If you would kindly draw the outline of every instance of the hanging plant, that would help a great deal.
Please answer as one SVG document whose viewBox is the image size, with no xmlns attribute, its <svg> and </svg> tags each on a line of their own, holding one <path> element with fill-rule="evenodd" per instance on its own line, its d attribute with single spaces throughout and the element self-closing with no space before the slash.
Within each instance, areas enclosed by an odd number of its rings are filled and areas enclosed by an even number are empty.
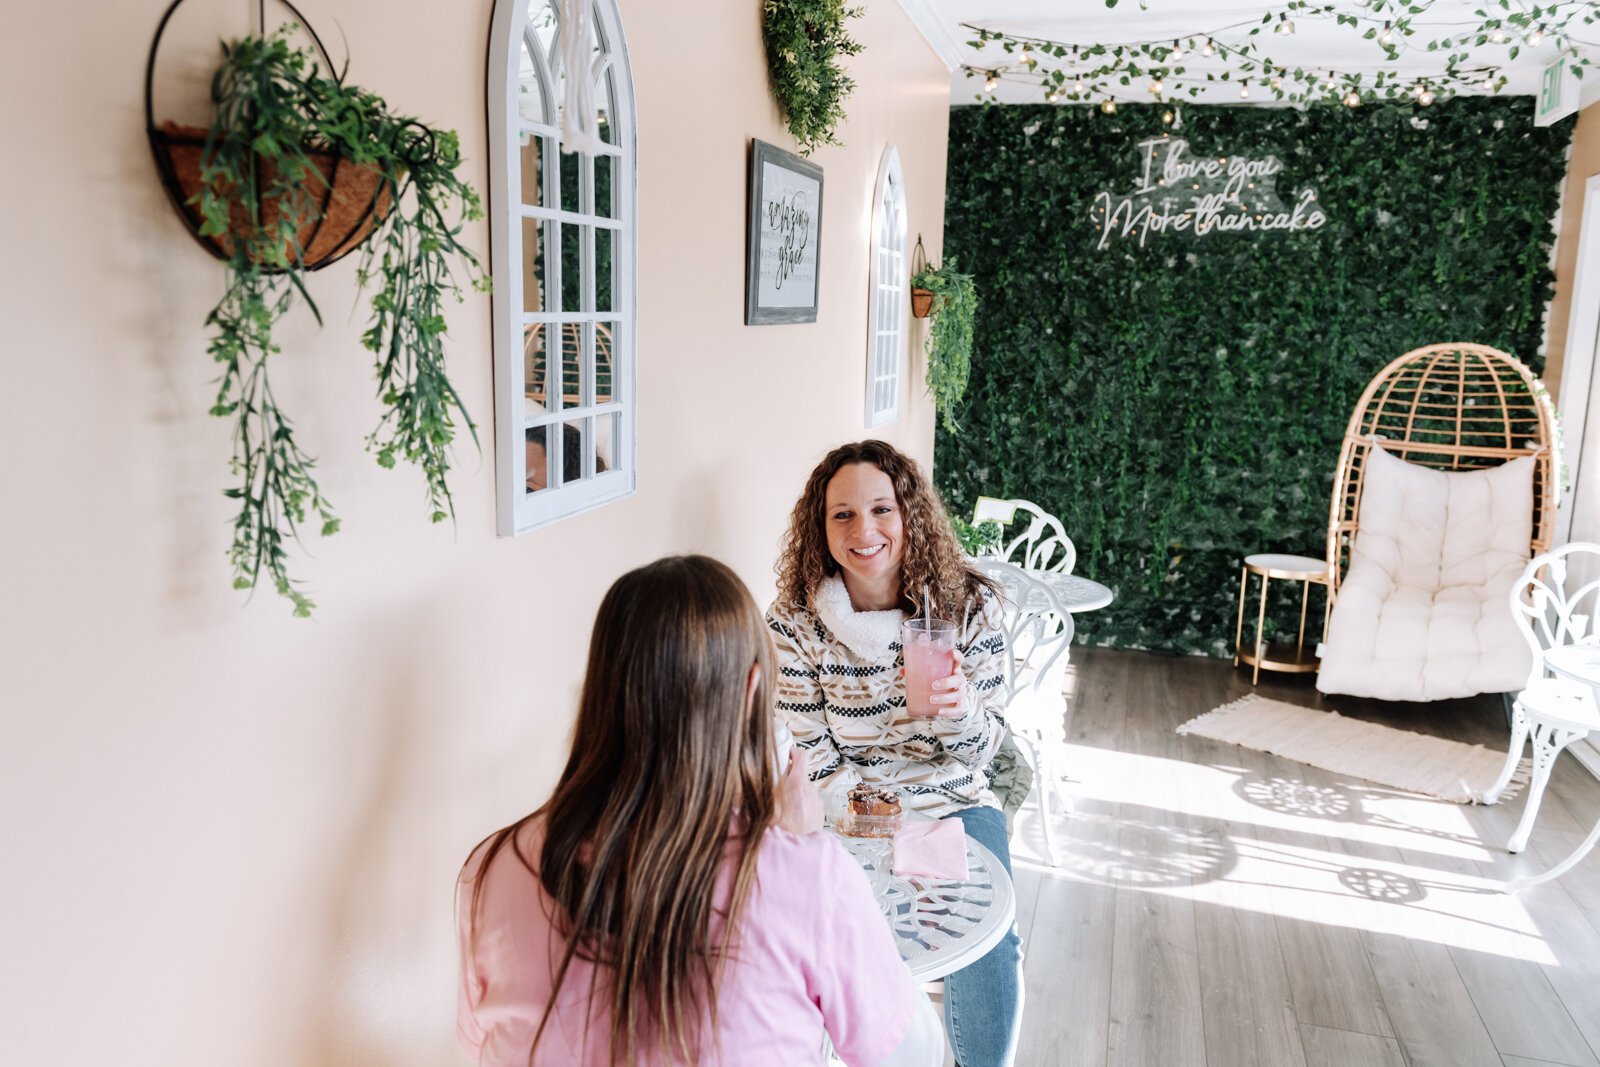
<svg viewBox="0 0 1600 1067">
<path fill-rule="evenodd" d="M 461 426 L 477 441 L 476 429 L 444 367 L 445 299 L 462 300 L 462 283 L 486 292 L 489 282 L 477 257 L 457 240 L 465 222 L 483 217 L 479 194 L 455 173 L 462 160 L 457 136 L 393 113 L 380 97 L 322 72 L 311 52 L 290 45 L 292 26 L 222 45 L 223 62 L 212 81 L 215 116 L 206 131 L 151 126 L 151 141 L 170 192 L 200 236 L 227 264 L 227 289 L 206 320 L 213 332 L 207 350 L 223 368 L 211 414 L 234 420 L 232 470 L 237 482 L 224 493 L 239 504 L 230 551 L 235 589 L 253 589 L 263 571 L 302 618 L 315 606 L 289 574 L 286 541 L 313 515 L 324 537 L 337 532 L 340 522 L 313 477 L 314 459 L 303 451 L 268 379 L 276 324 L 300 300 L 322 321 L 305 283 L 305 274 L 361 247 L 358 283 L 374 290 L 363 345 L 373 353 L 382 415 L 365 444 L 383 468 L 403 459 L 423 468 L 432 522 L 454 515 L 446 478 L 451 444 Z"/>
<path fill-rule="evenodd" d="M 931 290 L 917 287 L 913 282 L 911 289 L 911 312 L 914 318 L 927 318 L 931 315 L 934 295 Z M 919 233 L 912 257 L 912 273 L 913 279 L 928 268 L 921 235 Z"/>
<path fill-rule="evenodd" d="M 840 56 L 857 55 L 863 46 L 847 36 L 845 20 L 862 16 L 865 7 L 846 7 L 842 0 L 765 0 L 763 32 L 773 92 L 792 135 L 798 140 L 800 155 L 808 155 L 821 144 L 840 144 L 834 132 L 845 116 L 843 103 L 856 86 L 840 65 Z"/>
<path fill-rule="evenodd" d="M 919 289 L 931 292 L 931 321 L 925 345 L 928 362 L 926 376 L 928 389 L 946 431 L 953 434 L 960 431 L 954 413 L 966 390 L 970 371 L 975 319 L 978 301 L 972 276 L 955 271 L 952 257 L 941 267 L 924 267 L 910 278 L 913 292 Z"/>
</svg>

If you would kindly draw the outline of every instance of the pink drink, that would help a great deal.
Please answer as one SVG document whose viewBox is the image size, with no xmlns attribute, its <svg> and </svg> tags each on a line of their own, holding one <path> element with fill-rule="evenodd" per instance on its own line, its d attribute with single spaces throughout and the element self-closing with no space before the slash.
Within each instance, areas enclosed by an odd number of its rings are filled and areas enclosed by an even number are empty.
<svg viewBox="0 0 1600 1067">
<path fill-rule="evenodd" d="M 915 618 L 904 622 L 902 628 L 902 644 L 905 673 L 905 688 L 908 714 L 913 717 L 932 718 L 938 714 L 938 709 L 932 702 L 932 683 L 955 674 L 956 625 L 952 622 L 938 619 Z"/>
</svg>

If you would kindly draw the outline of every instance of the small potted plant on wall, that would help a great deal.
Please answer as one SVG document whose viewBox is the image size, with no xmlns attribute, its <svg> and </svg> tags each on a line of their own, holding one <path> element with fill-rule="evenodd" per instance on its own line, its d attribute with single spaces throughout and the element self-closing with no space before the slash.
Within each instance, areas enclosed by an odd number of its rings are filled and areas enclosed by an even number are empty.
<svg viewBox="0 0 1600 1067">
<path fill-rule="evenodd" d="M 952 433 L 960 432 L 954 412 L 966 390 L 970 373 L 974 326 L 978 301 L 973 277 L 955 271 L 953 257 L 942 266 L 922 266 L 910 279 L 915 307 L 918 289 L 927 292 L 930 322 L 925 348 L 928 360 L 926 376 L 928 389 L 946 431 Z"/>
<path fill-rule="evenodd" d="M 430 517 L 438 523 L 454 513 L 446 478 L 451 444 L 463 426 L 476 442 L 476 429 L 445 369 L 446 299 L 461 300 L 463 284 L 486 291 L 488 279 L 477 257 L 457 240 L 465 222 L 483 217 L 479 196 L 456 172 L 462 160 L 456 135 L 394 113 L 379 96 L 349 84 L 290 41 L 294 25 L 227 43 L 211 86 L 215 113 L 208 130 L 150 120 L 150 141 L 169 193 L 194 232 L 227 266 L 227 289 L 206 320 L 213 333 L 207 350 L 222 370 L 211 414 L 233 420 L 232 486 L 225 494 L 239 504 L 230 551 L 235 588 L 253 589 L 264 568 L 278 593 L 291 600 L 296 616 L 308 616 L 314 604 L 288 575 L 286 543 L 312 515 L 324 537 L 337 531 L 340 523 L 313 477 L 314 459 L 303 451 L 268 379 L 276 325 L 299 298 L 320 321 L 305 275 L 359 248 L 358 282 L 371 292 L 371 320 L 361 340 L 373 357 L 382 414 L 365 444 L 385 469 L 402 459 L 419 464 L 426 480 Z"/>
</svg>

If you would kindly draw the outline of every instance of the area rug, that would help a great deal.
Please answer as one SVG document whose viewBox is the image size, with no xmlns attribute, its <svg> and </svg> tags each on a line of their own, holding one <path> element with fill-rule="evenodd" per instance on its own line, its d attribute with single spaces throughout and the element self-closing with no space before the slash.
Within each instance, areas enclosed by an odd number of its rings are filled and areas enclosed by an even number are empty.
<svg viewBox="0 0 1600 1067">
<path fill-rule="evenodd" d="M 1335 712 L 1300 707 L 1252 694 L 1217 708 L 1179 726 L 1178 734 L 1191 734 L 1262 751 L 1352 777 L 1456 803 L 1476 803 L 1497 778 L 1505 761 L 1505 752 L 1344 717 Z M 1524 758 L 1500 799 L 1512 799 L 1528 783 L 1529 762 Z"/>
</svg>

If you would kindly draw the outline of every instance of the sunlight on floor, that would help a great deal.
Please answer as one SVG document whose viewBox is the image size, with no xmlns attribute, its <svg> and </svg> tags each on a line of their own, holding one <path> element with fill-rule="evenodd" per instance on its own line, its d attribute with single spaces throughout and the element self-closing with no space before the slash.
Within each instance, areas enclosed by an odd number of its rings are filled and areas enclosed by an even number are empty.
<svg viewBox="0 0 1600 1067">
<path fill-rule="evenodd" d="M 1241 766 L 1208 765 L 1070 745 L 1064 763 L 1075 771 L 1064 787 L 1076 810 L 1054 814 L 1062 865 L 1049 867 L 1038 812 L 1032 800 L 1018 818 L 1014 858 L 1047 876 L 1128 887 L 1299 920 L 1404 936 L 1544 964 L 1558 963 L 1521 901 L 1500 891 L 1502 883 L 1476 873 L 1478 862 L 1494 859 L 1458 805 L 1421 798 L 1368 783 L 1340 781 L 1318 784 L 1259 774 Z"/>
</svg>

